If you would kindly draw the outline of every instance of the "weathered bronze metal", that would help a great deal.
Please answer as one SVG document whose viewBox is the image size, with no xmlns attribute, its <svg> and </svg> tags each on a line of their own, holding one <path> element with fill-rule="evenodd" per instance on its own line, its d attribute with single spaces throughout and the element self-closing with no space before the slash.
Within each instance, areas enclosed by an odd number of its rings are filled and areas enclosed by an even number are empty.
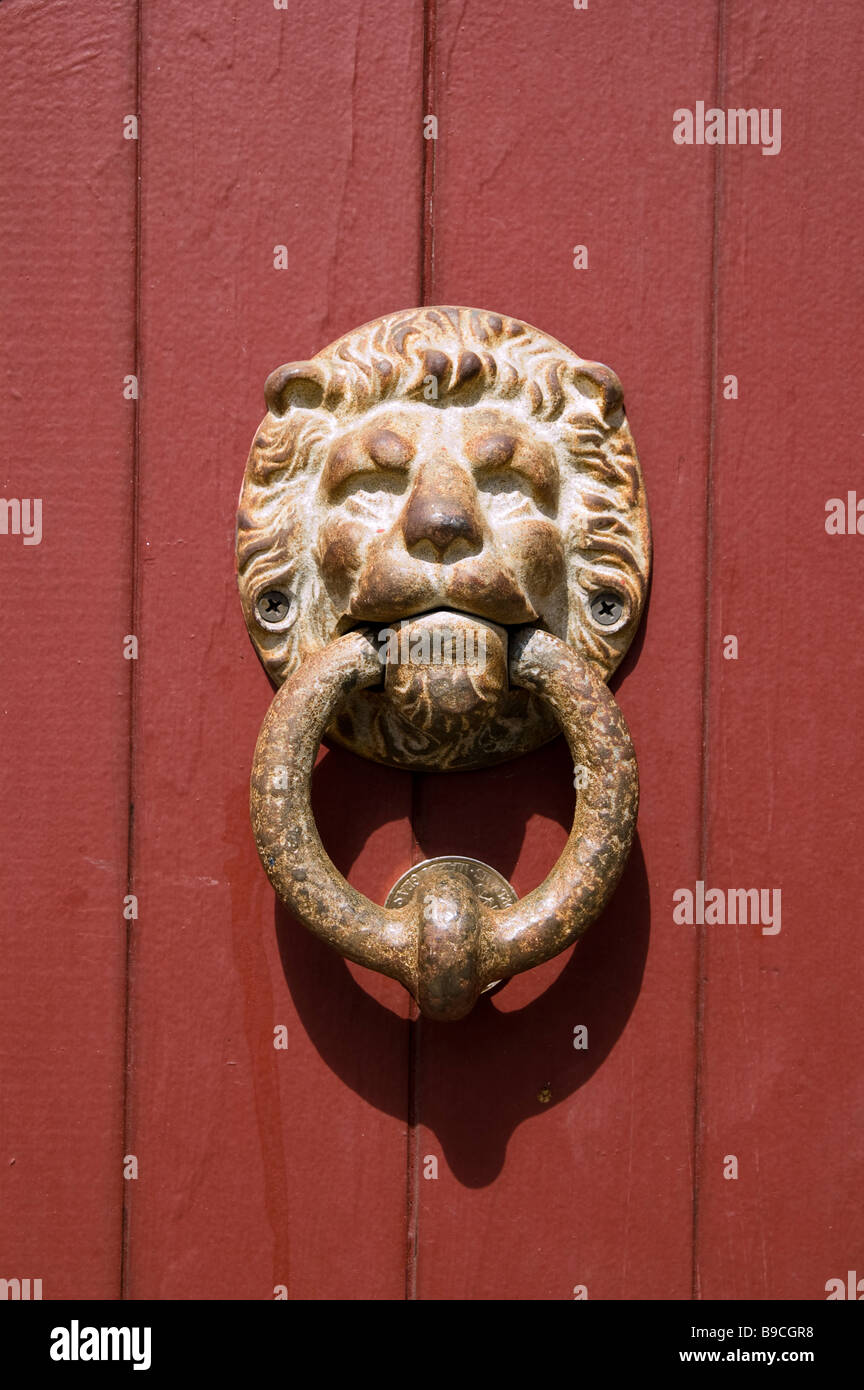
<svg viewBox="0 0 864 1390">
<path fill-rule="evenodd" d="M 279 368 L 265 384 L 268 412 L 252 446 L 240 501 L 237 538 L 239 587 L 250 636 L 278 690 L 259 736 L 252 779 L 252 819 L 261 858 L 279 895 L 308 927 L 351 959 L 401 980 L 425 1014 L 439 1020 L 462 1017 L 485 987 L 555 955 L 582 933 L 612 893 L 630 848 L 638 795 L 635 759 L 623 717 L 604 683 L 625 653 L 640 618 L 649 570 L 650 540 L 643 485 L 617 377 L 521 322 L 479 310 L 440 307 L 389 315 L 344 337 L 309 361 Z M 309 779 L 322 736 L 395 767 L 451 769 L 484 766 L 539 746 L 563 728 L 579 770 L 576 812 L 567 848 L 546 882 L 520 902 L 494 907 L 464 864 L 430 862 L 408 899 L 382 909 L 360 895 L 336 872 L 318 837 L 309 803 Z"/>
</svg>

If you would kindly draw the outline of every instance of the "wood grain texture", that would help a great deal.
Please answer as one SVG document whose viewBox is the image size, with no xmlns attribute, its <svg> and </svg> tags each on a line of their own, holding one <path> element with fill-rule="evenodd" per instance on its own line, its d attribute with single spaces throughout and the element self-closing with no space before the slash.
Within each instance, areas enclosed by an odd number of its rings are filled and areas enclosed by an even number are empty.
<svg viewBox="0 0 864 1390">
<path fill-rule="evenodd" d="M 135 108 L 135 13 L 119 3 L 37 6 L 12 1 L 0 9 L 4 75 L 0 100 L 0 230 L 4 332 L 0 349 L 0 496 L 42 500 L 42 542 L 25 546 L 21 535 L 0 534 L 0 603 L 2 783 L 2 905 L 0 1230 L 3 1278 L 41 1279 L 44 1299 L 116 1297 L 119 1291 L 122 1190 L 125 983 L 130 663 L 122 658 L 131 609 L 134 403 L 123 398 L 124 377 L 134 371 L 135 201 L 136 145 L 123 139 L 123 117 Z"/>
<path fill-rule="evenodd" d="M 439 2 L 434 70 L 440 130 L 435 169 L 433 302 L 470 302 L 522 317 L 620 373 L 646 482 L 656 544 L 653 587 L 643 635 L 614 685 L 633 734 L 642 781 L 641 844 L 609 909 L 571 956 L 518 980 L 454 1032 L 423 1026 L 418 1050 L 419 1154 L 439 1157 L 438 1181 L 416 1177 L 418 1298 L 566 1299 L 582 1284 L 591 1298 L 688 1298 L 691 1286 L 692 1119 L 695 1066 L 695 941 L 670 924 L 671 891 L 698 864 L 707 450 L 710 392 L 713 181 L 710 163 L 696 169 L 671 142 L 672 114 L 684 91 L 713 85 L 717 47 L 713 12 L 627 3 L 579 12 L 530 6 Z M 417 834 L 426 853 L 476 853 L 510 876 L 521 893 L 536 884 L 554 863 L 572 813 L 572 771 L 560 745 L 509 766 L 463 777 L 456 795 L 443 777 L 425 782 Z M 574 1026 L 588 1025 L 588 1051 L 574 1050 Z M 588 248 L 588 270 L 573 269 L 575 245 Z"/>
<path fill-rule="evenodd" d="M 862 287 L 861 78 L 854 36 L 861 31 L 861 7 L 844 2 L 818 14 L 802 0 L 784 6 L 781 26 L 769 6 L 727 5 L 723 35 L 723 107 L 762 106 L 782 109 L 782 153 L 765 158 L 753 147 L 721 153 L 717 333 L 718 376 L 737 374 L 740 398 L 725 401 L 715 383 L 708 748 L 706 886 L 779 889 L 783 895 L 780 933 L 763 935 L 760 926 L 704 926 L 704 1037 L 700 1119 L 698 1256 L 702 1298 L 825 1299 L 826 1280 L 861 1269 L 862 1049 L 860 918 L 861 850 L 859 778 L 864 753 L 859 706 L 864 673 L 860 598 L 863 536 L 825 534 L 826 500 L 855 491 L 863 498 L 860 309 Z M 738 636 L 738 660 L 723 659 L 724 636 Z M 722 1177 L 727 1154 L 738 1158 L 738 1181 Z"/>
<path fill-rule="evenodd" d="M 0 347 L 0 496 L 43 498 L 42 544 L 0 533 L 3 774 L 1 1277 L 42 1278 L 45 1298 L 151 1298 L 300 1299 L 561 1300 L 586 1285 L 589 1299 L 824 1299 L 826 1281 L 861 1268 L 861 991 L 857 780 L 861 759 L 860 537 L 825 534 L 825 501 L 864 489 L 859 453 L 861 235 L 859 4 L 684 3 L 591 0 L 588 9 L 486 0 L 354 0 L 333 9 L 171 1 L 135 9 L 116 0 L 38 5 L 9 0 L 0 7 L 5 342 Z M 248 826 L 248 769 L 271 691 L 247 640 L 231 569 L 235 503 L 268 372 L 367 320 L 421 301 L 481 306 L 520 317 L 620 373 L 647 487 L 655 538 L 653 589 L 641 636 L 612 683 L 637 747 L 642 789 L 638 844 L 613 902 L 579 947 L 492 995 L 455 1026 L 412 1021 L 400 987 L 343 962 L 276 907 Z M 543 879 L 564 845 L 573 807 L 572 767 L 560 742 L 485 772 L 409 776 L 336 750 L 320 756 L 312 790 L 318 825 L 336 866 L 378 903 L 412 861 L 453 852 L 494 864 L 522 895 Z M 675 145 L 671 113 L 697 103 L 783 109 L 783 150 Z M 711 887 L 780 889 L 782 930 L 675 924 L 672 894 L 702 879 Z M 138 921 L 123 922 L 130 836 Z M 141 655 L 133 671 L 121 650 L 134 611 Z M 140 103 L 141 146 L 122 139 L 122 120 Z M 138 475 L 135 406 L 121 391 L 138 365 Z M 837 442 L 822 438 L 837 413 L 850 423 Z M 122 1181 L 123 1154 L 138 1158 L 138 1181 Z M 438 140 L 422 141 L 425 114 L 438 116 Z M 725 374 L 738 376 L 738 400 L 722 397 Z M 136 163 L 140 152 L 140 239 L 136 242 Z M 738 637 L 738 660 L 723 659 L 725 636 Z"/>
<path fill-rule="evenodd" d="M 309 356 L 340 333 L 418 295 L 421 181 L 420 94 L 405 74 L 421 73 L 421 17 L 406 23 L 396 4 L 349 4 L 334 15 L 221 2 L 193 10 L 179 2 L 143 9 L 142 62 L 143 187 L 141 543 L 142 660 L 135 761 L 135 879 L 143 915 L 133 963 L 130 1141 L 142 1168 L 128 1205 L 127 1291 L 130 1297 L 268 1299 L 283 1285 L 291 1298 L 400 1298 L 404 1289 L 407 1045 L 404 996 L 397 985 L 354 971 L 279 913 L 257 858 L 249 822 L 248 787 L 253 749 L 271 692 L 247 639 L 232 571 L 234 516 L 246 453 L 262 414 L 264 377 L 281 363 Z M 324 840 L 357 887 L 380 900 L 411 858 L 410 779 L 335 752 L 320 763 L 316 801 Z M 274 270 L 274 247 L 287 246 L 288 269 Z M 287 1028 L 287 1049 L 274 1049 L 274 1027 Z"/>
</svg>

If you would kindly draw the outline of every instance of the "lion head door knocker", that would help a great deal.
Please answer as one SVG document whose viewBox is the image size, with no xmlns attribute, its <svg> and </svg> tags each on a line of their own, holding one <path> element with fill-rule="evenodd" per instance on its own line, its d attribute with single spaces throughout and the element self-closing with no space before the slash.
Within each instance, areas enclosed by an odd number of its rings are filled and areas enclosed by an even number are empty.
<svg viewBox="0 0 864 1390">
<path fill-rule="evenodd" d="M 387 315 L 339 339 L 312 359 L 278 368 L 265 383 L 267 411 L 248 458 L 236 529 L 239 587 L 250 638 L 277 688 L 257 741 L 251 787 L 251 817 L 260 857 L 278 895 L 300 921 L 350 959 L 397 979 L 414 995 L 423 1014 L 440 1020 L 467 1015 L 484 988 L 555 956 L 583 933 L 613 892 L 629 852 L 638 802 L 637 767 L 626 723 L 605 683 L 625 653 L 640 620 L 649 569 L 650 537 L 643 483 L 616 376 L 535 329 L 504 315 L 466 308 L 430 307 Z M 471 769 L 508 759 L 541 745 L 563 729 L 578 771 L 576 810 L 566 849 L 545 881 L 520 901 L 495 871 L 471 859 L 437 859 L 414 867 L 381 908 L 353 889 L 333 866 L 319 838 L 310 807 L 310 778 L 322 736 L 368 758 L 406 769 Z"/>
</svg>

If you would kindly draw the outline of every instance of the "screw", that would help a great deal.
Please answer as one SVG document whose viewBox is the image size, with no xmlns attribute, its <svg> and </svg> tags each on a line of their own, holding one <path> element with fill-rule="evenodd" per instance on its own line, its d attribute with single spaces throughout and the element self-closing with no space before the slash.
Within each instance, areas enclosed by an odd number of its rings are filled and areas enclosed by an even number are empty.
<svg viewBox="0 0 864 1390">
<path fill-rule="evenodd" d="M 287 616 L 290 606 L 290 598 L 284 593 L 277 590 L 272 590 L 264 593 L 257 599 L 257 610 L 259 619 L 266 624 L 278 624 Z"/>
<path fill-rule="evenodd" d="M 590 603 L 591 613 L 596 622 L 603 626 L 611 626 L 619 621 L 623 612 L 623 604 L 619 596 L 614 591 L 603 591 L 592 596 Z"/>
</svg>

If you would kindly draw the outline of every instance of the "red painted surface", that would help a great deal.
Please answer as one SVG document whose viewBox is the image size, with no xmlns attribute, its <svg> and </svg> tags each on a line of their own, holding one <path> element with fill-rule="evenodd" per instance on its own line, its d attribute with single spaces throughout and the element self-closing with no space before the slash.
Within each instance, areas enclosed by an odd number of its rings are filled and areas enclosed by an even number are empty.
<svg viewBox="0 0 864 1390">
<path fill-rule="evenodd" d="M 0 970 L 0 1255 L 4 1278 L 43 1278 L 43 1297 L 115 1297 L 119 1294 L 123 1136 L 125 975 L 124 896 L 127 890 L 130 664 L 122 656 L 131 616 L 134 403 L 123 399 L 123 377 L 135 371 L 135 147 L 122 137 L 123 116 L 135 110 L 135 16 L 124 6 L 63 7 L 62 41 L 58 41 L 58 7 L 12 4 L 0 11 L 4 71 L 0 155 L 3 332 L 0 341 L 0 497 L 42 501 L 42 543 L 25 545 L 22 535 L 0 534 L 0 722 L 2 966 Z"/>
<path fill-rule="evenodd" d="M 141 16 L 107 0 L 65 17 L 60 49 L 54 8 L 6 1 L 0 12 L 5 52 L 2 224 L 9 332 L 2 359 L 3 496 L 43 497 L 42 545 L 3 535 L 3 1001 L 0 1277 L 42 1277 L 45 1296 L 269 1299 L 283 1285 L 291 1298 L 568 1299 L 583 1284 L 590 1298 L 825 1298 L 825 1281 L 860 1265 L 861 1054 L 856 768 L 861 764 L 860 537 L 825 535 L 825 500 L 864 486 L 857 460 L 862 391 L 852 293 L 860 277 L 861 188 L 853 176 L 858 6 L 762 5 L 514 4 L 354 0 L 323 15 L 236 4 L 142 6 Z M 613 684 L 632 729 L 643 781 L 638 846 L 612 905 L 576 951 L 509 985 L 456 1026 L 412 1022 L 400 987 L 340 961 L 276 909 L 247 825 L 251 750 L 271 693 L 244 632 L 232 574 L 233 508 L 267 373 L 372 317 L 423 301 L 476 304 L 522 317 L 620 372 L 649 492 L 655 539 L 655 579 L 642 634 Z M 451 850 L 487 859 L 523 892 L 541 879 L 562 847 L 572 806 L 571 768 L 560 745 L 488 772 L 411 778 L 335 751 L 322 755 L 314 788 L 320 827 L 336 864 L 377 901 L 412 861 Z M 673 144 L 672 110 L 698 102 L 783 109 L 782 152 Z M 710 886 L 782 890 L 782 931 L 673 923 L 673 893 L 702 879 Z M 139 110 L 141 143 L 122 140 L 123 115 Z M 123 400 L 122 377 L 138 369 L 141 401 Z M 123 661 L 123 636 L 139 635 L 138 663 Z M 421 140 L 425 113 L 439 117 L 438 142 Z M 139 897 L 138 921 L 122 920 L 126 892 Z M 722 398 L 725 374 L 738 375 L 739 399 Z M 138 1158 L 138 1179 L 123 1181 L 123 1155 Z M 588 270 L 572 268 L 574 245 L 588 247 Z M 573 1049 L 576 1025 L 588 1025 L 588 1052 Z M 739 638 L 738 661 L 722 657 L 727 634 Z M 275 246 L 288 247 L 288 270 L 273 269 Z"/>
<path fill-rule="evenodd" d="M 745 385 L 738 400 L 716 406 L 710 587 L 709 750 L 705 830 L 706 884 L 781 887 L 782 927 L 776 936 L 751 928 L 705 927 L 702 994 L 698 1237 L 703 1298 L 819 1298 L 827 1281 L 860 1267 L 864 1225 L 857 1193 L 862 1165 L 861 857 L 859 782 L 864 750 L 860 714 L 864 675 L 861 610 L 862 535 L 827 535 L 825 501 L 854 490 L 863 497 L 860 308 L 864 190 L 852 167 L 862 94 L 859 66 L 850 39 L 862 22 L 858 6 L 843 3 L 820 17 L 798 4 L 768 46 L 757 15 L 740 2 L 726 15 L 723 106 L 738 106 L 750 93 L 770 90 L 789 125 L 781 156 L 724 164 L 718 189 L 718 372 L 736 371 Z M 852 393 L 825 391 L 819 364 L 830 362 Z M 722 635 L 739 635 L 739 661 L 722 660 Z M 723 1156 L 739 1155 L 739 1182 L 722 1181 Z"/>
</svg>

